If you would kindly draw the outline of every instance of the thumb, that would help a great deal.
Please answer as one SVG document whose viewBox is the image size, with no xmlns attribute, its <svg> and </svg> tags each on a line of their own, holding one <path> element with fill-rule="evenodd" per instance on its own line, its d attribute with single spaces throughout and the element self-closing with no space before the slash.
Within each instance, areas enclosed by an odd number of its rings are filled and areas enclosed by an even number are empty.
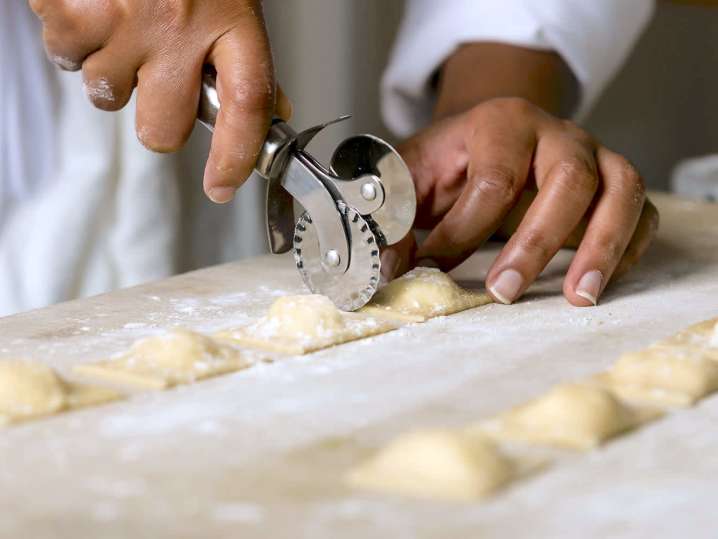
<svg viewBox="0 0 718 539">
<path fill-rule="evenodd" d="M 277 84 L 276 95 L 275 114 L 283 120 L 287 122 L 290 121 L 293 115 L 293 104 L 284 92 L 281 85 Z"/>
<path fill-rule="evenodd" d="M 410 270 L 415 264 L 417 245 L 413 230 L 401 240 L 395 244 L 387 247 L 382 251 L 381 258 L 381 272 L 382 278 L 388 282 L 395 278 L 400 276 Z"/>
<path fill-rule="evenodd" d="M 469 158 L 465 137 L 465 120 L 463 116 L 456 116 L 438 122 L 399 145 L 397 149 L 407 165 L 413 177 L 417 199 L 417 212 L 416 225 L 422 228 L 432 228 L 450 208 L 463 190 Z"/>
</svg>

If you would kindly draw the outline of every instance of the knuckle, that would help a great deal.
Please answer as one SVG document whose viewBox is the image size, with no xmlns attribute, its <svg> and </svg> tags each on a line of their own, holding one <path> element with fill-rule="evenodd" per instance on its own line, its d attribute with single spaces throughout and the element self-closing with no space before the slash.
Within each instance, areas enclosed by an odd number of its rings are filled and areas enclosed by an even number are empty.
<svg viewBox="0 0 718 539">
<path fill-rule="evenodd" d="M 522 251 L 528 254 L 534 259 L 545 260 L 551 257 L 555 249 L 552 245 L 550 240 L 543 231 L 536 229 L 532 229 L 523 234 L 517 236 L 517 247 Z"/>
<path fill-rule="evenodd" d="M 79 71 L 83 66 L 83 59 L 76 51 L 69 47 L 63 45 L 54 33 L 45 31 L 44 36 L 46 54 L 49 61 L 65 71 Z"/>
<path fill-rule="evenodd" d="M 592 166 L 584 160 L 578 157 L 574 157 L 561 160 L 553 166 L 552 179 L 559 187 L 563 191 L 575 193 L 582 193 L 587 191 L 594 192 L 598 189 L 599 181 L 595 172 Z"/>
<path fill-rule="evenodd" d="M 239 144 L 230 151 L 217 151 L 213 152 L 210 160 L 213 170 L 219 175 L 240 181 L 250 174 L 253 165 L 258 155 L 258 152 L 248 150 L 245 145 Z"/>
<path fill-rule="evenodd" d="M 637 184 L 643 186 L 643 181 L 640 174 L 634 165 L 624 158 L 621 158 L 619 164 L 619 170 L 618 174 L 624 182 L 633 184 Z"/>
<path fill-rule="evenodd" d="M 502 97 L 495 100 L 497 106 L 506 112 L 518 115 L 524 115 L 528 113 L 532 113 L 536 108 L 529 100 L 518 97 Z"/>
<path fill-rule="evenodd" d="M 562 119 L 564 120 L 560 120 L 561 125 L 566 132 L 570 134 L 571 138 L 579 144 L 588 148 L 592 148 L 596 145 L 595 140 L 590 133 L 570 120 Z"/>
<path fill-rule="evenodd" d="M 627 160 L 621 157 L 618 162 L 614 177 L 616 179 L 609 185 L 609 189 L 619 196 L 627 198 L 635 205 L 640 206 L 644 203 L 646 194 L 646 186 L 638 170 Z"/>
<path fill-rule="evenodd" d="M 123 105 L 118 98 L 113 84 L 106 77 L 96 77 L 98 78 L 86 79 L 83 83 L 84 90 L 87 96 L 94 106 L 102 110 L 112 111 L 117 110 Z"/>
<path fill-rule="evenodd" d="M 255 79 L 251 79 L 243 78 L 238 81 L 233 88 L 232 99 L 235 109 L 240 112 L 272 112 L 274 101 L 274 84 L 271 76 L 265 76 Z"/>
<path fill-rule="evenodd" d="M 29 0 L 29 5 L 32 11 L 42 20 L 45 18 L 47 12 L 48 2 L 47 0 Z"/>
<path fill-rule="evenodd" d="M 498 97 L 486 101 L 476 106 L 473 111 L 473 119 L 476 121 L 481 121 L 486 117 L 490 117 L 499 116 L 503 118 L 509 117 L 513 118 L 515 117 L 524 118 L 535 113 L 537 107 L 526 99 L 518 97 Z"/>
<path fill-rule="evenodd" d="M 496 203 L 509 205 L 516 199 L 519 189 L 519 179 L 514 171 L 507 167 L 500 165 L 478 167 L 472 174 L 472 183 L 478 196 Z"/>
<path fill-rule="evenodd" d="M 78 71 L 82 69 L 82 62 L 65 55 L 55 53 L 48 51 L 47 55 L 49 60 L 63 71 L 74 72 Z"/>
<path fill-rule="evenodd" d="M 626 247 L 623 241 L 622 241 L 614 235 L 602 235 L 597 237 L 594 243 L 594 248 L 596 252 L 600 254 L 601 258 L 608 263 L 620 260 L 624 252 Z"/>
<path fill-rule="evenodd" d="M 159 153 L 170 153 L 178 150 L 184 145 L 185 139 L 184 134 L 174 130 L 159 129 L 145 125 L 141 125 L 136 130 L 136 134 L 138 139 L 143 146 L 152 151 Z"/>
</svg>

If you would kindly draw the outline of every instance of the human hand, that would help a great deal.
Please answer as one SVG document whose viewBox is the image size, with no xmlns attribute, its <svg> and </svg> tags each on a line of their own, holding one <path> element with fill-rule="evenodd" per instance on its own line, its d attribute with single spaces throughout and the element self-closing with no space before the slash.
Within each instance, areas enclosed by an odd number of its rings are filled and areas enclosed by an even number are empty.
<svg viewBox="0 0 718 539">
<path fill-rule="evenodd" d="M 216 68 L 218 93 L 222 106 L 218 116 L 204 178 L 204 190 L 214 202 L 226 202 L 232 199 L 235 191 L 251 173 L 274 114 L 287 118 L 292 107 L 280 91 L 276 93 L 271 52 L 265 28 L 260 0 L 216 0 L 209 3 L 186 0 L 30 0 L 31 7 L 43 22 L 43 36 L 50 59 L 65 70 L 82 70 L 86 92 L 94 105 L 103 110 L 118 110 L 127 104 L 136 85 L 137 91 L 136 133 L 143 145 L 154 151 L 169 152 L 179 149 L 190 136 L 197 114 L 203 65 L 210 64 Z"/>
<path fill-rule="evenodd" d="M 564 280 L 563 293 L 570 303 L 577 306 L 595 305 L 611 278 L 627 270 L 643 255 L 658 226 L 658 212 L 645 197 L 645 189 L 639 173 L 625 158 L 607 149 L 574 124 L 554 117 L 524 99 L 498 98 L 486 101 L 464 113 L 439 121 L 398 148 L 413 174 L 418 200 L 416 227 L 433 229 L 416 253 L 412 236 L 389 250 L 385 256 L 395 272 L 405 271 L 413 259 L 431 258 L 447 271 L 462 262 L 502 226 L 512 228 L 510 220 L 520 223 L 487 273 L 486 288 L 498 302 L 511 303 L 520 297 L 562 246 L 578 232 L 578 249 Z"/>
</svg>

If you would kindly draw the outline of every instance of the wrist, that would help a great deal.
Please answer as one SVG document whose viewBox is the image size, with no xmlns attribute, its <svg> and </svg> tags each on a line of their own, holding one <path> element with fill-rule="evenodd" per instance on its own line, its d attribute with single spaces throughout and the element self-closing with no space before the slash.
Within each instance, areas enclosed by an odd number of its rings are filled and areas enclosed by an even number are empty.
<svg viewBox="0 0 718 539">
<path fill-rule="evenodd" d="M 543 51 L 499 43 L 473 43 L 460 46 L 442 66 L 437 83 L 438 95 L 433 118 L 439 119 L 465 111 L 484 101 L 499 97 L 517 97 L 522 98 L 559 117 L 570 117 L 579 102 L 578 82 L 570 69 L 557 53 L 550 51 Z"/>
</svg>

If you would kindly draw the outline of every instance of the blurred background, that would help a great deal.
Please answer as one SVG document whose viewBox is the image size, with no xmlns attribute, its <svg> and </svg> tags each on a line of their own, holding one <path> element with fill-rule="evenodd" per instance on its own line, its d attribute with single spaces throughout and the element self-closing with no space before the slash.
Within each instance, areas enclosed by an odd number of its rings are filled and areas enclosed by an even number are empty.
<svg viewBox="0 0 718 539">
<path fill-rule="evenodd" d="M 671 171 L 681 159 L 718 152 L 718 14 L 712 9 L 659 2 L 655 17 L 628 61 L 583 124 L 603 143 L 630 158 L 638 167 L 651 189 L 669 190 Z M 352 119 L 328 130 L 313 143 L 313 151 L 323 157 L 328 156 L 336 140 L 355 132 L 370 132 L 395 140 L 382 123 L 379 104 L 379 83 L 403 9 L 402 0 L 363 0 L 359 2 L 338 2 L 334 0 L 265 0 L 265 10 L 272 41 L 279 80 L 294 104 L 293 126 L 300 128 L 334 118 L 340 114 L 352 113 Z M 188 166 L 196 167 L 197 185 L 192 186 L 197 195 L 191 198 L 207 213 L 205 221 L 211 227 L 212 216 L 228 210 L 207 204 L 201 196 L 200 181 L 208 137 L 201 130 L 184 153 Z M 262 183 L 253 178 L 234 205 L 239 227 L 261 226 L 261 216 L 249 217 L 263 205 Z M 261 232 L 253 236 L 242 235 L 242 242 L 224 246 L 225 256 L 231 258 L 264 252 L 264 237 Z M 192 253 L 188 253 L 187 267 L 192 267 Z"/>
<path fill-rule="evenodd" d="M 44 175 L 30 188 L 22 212 L 0 211 L 6 222 L 0 236 L 0 260 L 4 265 L 4 279 L 0 279 L 0 315 L 119 288 L 222 262 L 266 253 L 264 180 L 251 178 L 230 205 L 216 206 L 202 192 L 202 178 L 209 146 L 210 134 L 198 124 L 188 145 L 177 155 L 152 154 L 141 147 L 134 134 L 134 102 L 119 113 L 109 114 L 93 109 L 83 94 L 80 73 L 61 73 L 47 62 L 48 77 L 58 97 L 58 126 L 67 131 L 57 138 L 70 146 L 57 148 L 58 163 L 67 155 L 77 156 L 72 165 Z M 718 153 L 718 9 L 659 1 L 655 16 L 631 56 L 588 117 L 579 121 L 606 145 L 633 160 L 651 189 L 670 190 L 676 165 L 687 158 Z M 403 0 L 263 0 L 279 81 L 294 104 L 293 128 L 300 130 L 350 112 L 352 119 L 324 131 L 310 147 L 316 156 L 325 161 L 338 141 L 358 132 L 370 132 L 397 142 L 381 122 L 379 86 L 403 12 Z M 33 52 L 24 47 L 0 47 L 0 65 L 17 65 L 22 52 L 44 55 L 38 38 Z M 714 179 L 710 183 L 718 200 L 718 156 L 712 163 Z M 28 10 L 27 14 L 39 33 L 39 23 Z M 21 115 L 14 114 L 19 123 L 32 124 Z M 29 144 L 26 159 L 35 162 Z M 0 7 L 17 6 L 0 0 Z M 15 77 L 24 77 L 22 64 Z M 12 72 L 3 80 L 14 81 Z"/>
</svg>

